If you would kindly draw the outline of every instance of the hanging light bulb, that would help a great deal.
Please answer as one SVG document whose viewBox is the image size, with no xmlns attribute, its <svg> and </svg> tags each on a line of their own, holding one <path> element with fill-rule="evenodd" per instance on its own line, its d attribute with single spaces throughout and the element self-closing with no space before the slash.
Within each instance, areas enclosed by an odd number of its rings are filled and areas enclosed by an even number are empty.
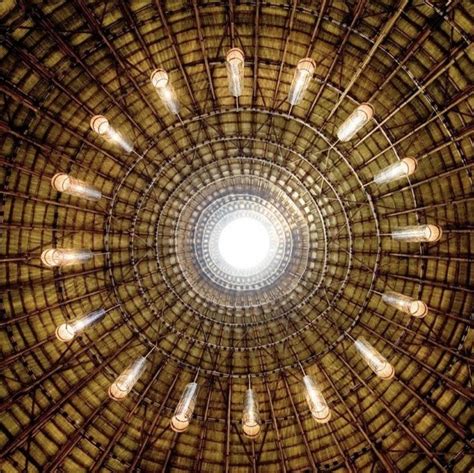
<svg viewBox="0 0 474 473">
<path fill-rule="evenodd" d="M 87 199 L 87 200 L 96 201 L 100 200 L 101 196 L 101 192 L 91 185 L 85 182 L 72 177 L 63 173 L 59 173 L 52 176 L 51 183 L 52 187 L 59 192 Z"/>
<path fill-rule="evenodd" d="M 375 183 L 380 184 L 392 182 L 411 175 L 415 172 L 417 165 L 417 160 L 411 157 L 407 157 L 383 169 L 375 175 L 373 179 Z"/>
<path fill-rule="evenodd" d="M 309 407 L 312 417 L 319 423 L 325 423 L 329 421 L 331 417 L 331 412 L 325 399 L 321 391 L 317 386 L 313 378 L 309 375 L 304 375 L 303 380 L 306 401 Z"/>
<path fill-rule="evenodd" d="M 249 438 L 256 438 L 259 434 L 261 430 L 261 422 L 256 398 L 253 390 L 250 386 L 246 392 L 242 420 L 242 426 L 244 434 Z"/>
<path fill-rule="evenodd" d="M 242 50 L 238 48 L 233 48 L 228 51 L 226 58 L 226 64 L 228 83 L 230 92 L 234 97 L 238 97 L 242 95 L 243 84 L 244 76 L 244 54 Z"/>
<path fill-rule="evenodd" d="M 300 60 L 297 64 L 293 79 L 289 90 L 288 99 L 289 103 L 293 106 L 300 102 L 304 93 L 308 87 L 310 81 L 315 71 L 316 66 L 315 61 L 311 58 L 305 58 Z"/>
<path fill-rule="evenodd" d="M 170 425 L 173 431 L 180 433 L 185 431 L 188 427 L 192 417 L 196 402 L 198 391 L 198 385 L 195 381 L 187 384 L 180 399 L 173 415 L 170 421 Z"/>
<path fill-rule="evenodd" d="M 78 333 L 99 320 L 104 316 L 106 312 L 105 309 L 99 309 L 88 314 L 84 316 L 62 324 L 57 327 L 55 333 L 57 338 L 63 342 L 67 342 L 73 340 L 77 333 Z"/>
<path fill-rule="evenodd" d="M 390 363 L 371 345 L 362 337 L 359 337 L 355 342 L 355 346 L 368 365 L 376 375 L 382 379 L 388 380 L 393 377 L 395 373 L 394 369 Z"/>
<path fill-rule="evenodd" d="M 140 356 L 132 362 L 116 379 L 109 387 L 108 392 L 110 398 L 117 401 L 121 400 L 127 396 L 146 368 L 146 357 Z"/>
<path fill-rule="evenodd" d="M 82 264 L 92 259 L 94 254 L 88 249 L 79 249 L 57 248 L 52 249 L 48 249 L 43 251 L 40 258 L 43 264 L 48 267 L 67 266 L 77 264 Z"/>
<path fill-rule="evenodd" d="M 351 114 L 342 124 L 339 128 L 337 132 L 337 136 L 340 141 L 344 142 L 348 141 L 354 137 L 357 132 L 371 120 L 374 114 L 374 109 L 372 105 L 368 103 L 363 103 L 358 106 Z"/>
<path fill-rule="evenodd" d="M 117 144 L 124 149 L 125 153 L 131 153 L 133 150 L 133 145 L 123 138 L 124 137 L 111 126 L 108 120 L 105 116 L 101 115 L 96 115 L 91 118 L 90 125 L 93 131 L 102 136 L 109 141 Z"/>
<path fill-rule="evenodd" d="M 391 235 L 394 240 L 404 241 L 409 242 L 435 242 L 440 240 L 442 236 L 442 228 L 436 225 L 431 224 L 427 225 L 420 225 L 408 226 L 399 228 L 392 231 Z"/>
<path fill-rule="evenodd" d="M 178 114 L 180 110 L 180 105 L 177 99 L 175 91 L 172 85 L 169 80 L 169 75 L 165 70 L 160 68 L 153 71 L 151 75 L 151 82 L 160 98 L 170 113 Z"/>
<path fill-rule="evenodd" d="M 388 291 L 382 295 L 382 299 L 385 303 L 394 307 L 397 309 L 414 317 L 421 318 L 425 317 L 428 312 L 428 306 L 422 301 L 413 298 L 396 292 Z"/>
</svg>

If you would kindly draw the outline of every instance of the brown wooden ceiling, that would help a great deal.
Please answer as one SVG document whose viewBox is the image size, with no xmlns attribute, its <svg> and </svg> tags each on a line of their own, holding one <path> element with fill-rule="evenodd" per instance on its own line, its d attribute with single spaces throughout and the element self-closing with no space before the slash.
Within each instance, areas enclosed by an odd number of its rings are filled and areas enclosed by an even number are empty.
<svg viewBox="0 0 474 473">
<path fill-rule="evenodd" d="M 2 471 L 260 471 L 468 471 L 472 466 L 468 406 L 473 397 L 471 388 L 473 285 L 472 78 L 472 5 L 463 1 L 208 1 L 66 1 L 1 4 L 0 140 L 1 144 L 1 270 L 2 298 L 1 445 Z M 314 235 L 308 255 L 312 264 L 291 296 L 248 311 L 224 309 L 193 292 L 166 246 L 168 237 L 179 239 L 172 221 L 180 207 L 210 180 L 245 174 L 272 177 L 299 195 Z M 151 366 L 124 402 L 108 399 L 107 387 L 129 362 L 154 347 Z M 187 433 L 174 434 L 167 424 L 184 386 L 197 375 L 201 387 L 194 418 Z M 98 255 L 83 267 L 50 270 L 39 264 L 41 250 L 54 246 L 90 248 Z M 302 392 L 301 367 L 316 377 L 333 412 L 330 424 L 318 425 L 310 416 Z M 106 197 L 95 204 L 54 192 L 49 181 L 56 172 L 67 172 L 100 188 Z M 396 376 L 390 383 L 378 379 L 355 353 L 352 340 L 363 334 L 394 365 Z M 103 321 L 66 346 L 55 339 L 56 325 L 100 306 L 109 309 Z M 240 418 L 248 374 L 256 391 L 264 424 L 260 437 L 252 442 L 242 436 Z M 336 128 L 358 104 L 368 100 L 375 108 L 375 118 L 351 143 L 336 143 Z M 399 244 L 388 235 L 397 226 L 434 222 L 444 228 L 443 240 L 428 244 Z M 286 98 L 296 62 L 307 55 L 316 61 L 316 72 L 302 103 L 290 110 Z M 423 299 L 431 309 L 426 319 L 416 320 L 383 304 L 379 294 L 387 287 Z M 180 119 L 164 110 L 148 78 L 159 65 L 169 73 L 183 107 Z M 245 52 L 245 92 L 237 103 L 227 90 L 224 54 L 235 45 Z M 137 154 L 125 155 L 89 130 L 89 119 L 100 113 L 135 144 Z M 403 156 L 416 156 L 419 164 L 415 176 L 381 187 L 369 183 L 373 174 Z"/>
</svg>

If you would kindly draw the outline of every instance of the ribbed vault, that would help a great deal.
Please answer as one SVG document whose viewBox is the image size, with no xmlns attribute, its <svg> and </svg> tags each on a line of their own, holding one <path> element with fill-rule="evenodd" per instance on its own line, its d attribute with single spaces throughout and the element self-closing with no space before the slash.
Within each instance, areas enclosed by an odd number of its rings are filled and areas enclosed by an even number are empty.
<svg viewBox="0 0 474 473">
<path fill-rule="evenodd" d="M 473 285 L 472 22 L 467 1 L 310 1 L 108 2 L 75 0 L 60 2 L 21 2 L 3 6 L 0 85 L 2 166 L 1 214 L 2 440 L 3 471 L 430 471 L 468 471 L 472 466 L 469 420 L 471 389 Z M 272 222 L 279 245 L 268 271 L 246 277 L 222 272 L 214 257 L 219 217 L 229 211 L 259 212 Z M 151 351 L 149 367 L 125 400 L 118 402 L 107 397 L 108 386 L 132 360 Z M 180 435 L 169 429 L 169 420 L 185 385 L 196 378 L 200 388 L 194 418 L 188 430 Z M 316 379 L 333 413 L 329 424 L 316 424 L 306 406 L 301 383 L 303 369 Z M 98 203 L 90 202 L 53 191 L 49 181 L 60 171 L 95 185 L 104 195 Z M 50 269 L 40 263 L 40 252 L 51 247 L 90 248 L 95 257 L 84 265 Z M 362 335 L 393 364 L 396 375 L 390 382 L 378 379 L 354 349 L 353 340 Z M 60 323 L 99 308 L 107 309 L 106 317 L 69 344 L 60 343 L 53 334 Z M 246 440 L 241 431 L 242 405 L 249 378 L 258 398 L 264 428 L 257 440 Z M 306 56 L 314 59 L 317 69 L 302 102 L 291 108 L 286 98 L 297 61 Z M 335 131 L 359 103 L 372 103 L 376 117 L 350 142 L 340 143 Z M 182 106 L 179 117 L 165 110 L 150 82 L 150 73 L 159 66 L 167 70 Z M 245 93 L 237 100 L 228 93 L 225 56 L 232 46 L 245 52 Z M 399 243 L 390 237 L 393 228 L 432 223 L 443 227 L 443 239 L 433 243 Z M 423 320 L 408 316 L 380 300 L 387 288 L 426 301 L 430 312 Z M 415 156 L 419 163 L 415 175 L 386 185 L 376 185 L 371 178 L 382 169 L 406 156 Z M 128 155 L 90 130 L 90 117 L 102 113 L 135 147 Z"/>
</svg>

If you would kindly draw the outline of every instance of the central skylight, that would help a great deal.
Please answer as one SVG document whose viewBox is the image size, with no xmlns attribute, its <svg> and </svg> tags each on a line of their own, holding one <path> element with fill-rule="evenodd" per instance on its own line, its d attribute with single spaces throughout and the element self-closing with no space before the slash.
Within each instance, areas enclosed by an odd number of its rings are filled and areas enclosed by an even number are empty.
<svg viewBox="0 0 474 473">
<path fill-rule="evenodd" d="M 294 194 L 301 196 L 310 215 L 318 214 L 307 195 L 291 177 L 284 174 L 292 195 L 282 192 L 281 188 L 259 174 L 269 175 L 272 167 L 255 160 L 237 158 L 237 164 L 219 163 L 223 172 L 231 174 L 208 184 L 197 192 L 195 187 L 189 188 L 186 180 L 179 188 L 179 195 L 192 195 L 185 205 L 181 204 L 174 209 L 166 207 L 158 223 L 159 233 L 176 225 L 175 234 L 180 237 L 169 241 L 170 248 L 159 247 L 160 254 L 175 254 L 180 270 L 193 289 L 202 299 L 203 303 L 235 308 L 239 313 L 233 317 L 246 316 L 244 308 L 255 307 L 266 304 L 292 291 L 298 283 L 308 264 L 309 242 L 309 227 L 302 209 L 290 197 Z M 239 175 L 242 171 L 241 164 L 247 166 L 251 175 Z M 205 180 L 208 169 L 204 168 L 200 172 Z"/>
<path fill-rule="evenodd" d="M 265 225 L 256 219 L 251 217 L 239 217 L 226 224 L 221 233 L 218 240 L 218 246 L 220 254 L 227 264 L 238 270 L 248 270 L 258 266 L 267 258 L 270 248 L 270 236 Z"/>
</svg>

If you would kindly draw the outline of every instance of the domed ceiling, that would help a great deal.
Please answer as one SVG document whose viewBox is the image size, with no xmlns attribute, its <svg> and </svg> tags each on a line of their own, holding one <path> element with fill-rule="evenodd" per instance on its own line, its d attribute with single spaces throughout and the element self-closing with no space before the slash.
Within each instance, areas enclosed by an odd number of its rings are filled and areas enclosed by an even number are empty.
<svg viewBox="0 0 474 473">
<path fill-rule="evenodd" d="M 471 391 L 473 278 L 472 28 L 469 2 L 391 1 L 134 1 L 5 2 L 1 10 L 1 253 L 2 304 L 1 441 L 2 471 L 181 471 L 224 472 L 391 471 L 468 471 L 473 466 L 469 427 Z M 186 432 L 176 433 L 168 425 L 186 384 L 195 381 L 199 387 L 193 417 Z M 146 356 L 146 368 L 123 400 L 113 400 L 107 392 L 121 372 L 140 356 Z M 233 47 L 245 53 L 243 90 L 238 99 L 229 92 L 225 55 Z M 252 440 L 243 435 L 241 420 L 245 394 L 250 385 L 258 402 L 262 432 Z M 312 57 L 316 69 L 301 100 L 292 106 L 287 99 L 297 62 Z M 373 105 L 374 117 L 349 141 L 338 140 L 337 129 L 363 102 Z M 98 190 L 89 201 L 54 189 L 50 180 L 60 172 L 81 180 Z M 305 398 L 304 375 L 310 375 L 330 409 L 330 421 L 316 422 Z M 181 108 L 168 111 L 149 78 L 157 68 L 166 70 Z M 439 241 L 416 242 L 396 239 L 396 229 L 434 224 L 443 230 Z M 381 184 L 372 179 L 388 166 L 412 156 L 418 162 L 414 174 Z M 354 343 L 362 336 L 393 367 L 394 377 L 385 380 Z M 51 249 L 84 249 L 82 264 L 49 267 L 41 253 Z M 66 343 L 57 339 L 56 327 L 97 310 L 97 320 Z M 427 304 L 427 316 L 412 316 L 392 305 L 394 292 Z M 89 127 L 94 115 L 105 116 L 122 141 L 106 140 Z"/>
</svg>

